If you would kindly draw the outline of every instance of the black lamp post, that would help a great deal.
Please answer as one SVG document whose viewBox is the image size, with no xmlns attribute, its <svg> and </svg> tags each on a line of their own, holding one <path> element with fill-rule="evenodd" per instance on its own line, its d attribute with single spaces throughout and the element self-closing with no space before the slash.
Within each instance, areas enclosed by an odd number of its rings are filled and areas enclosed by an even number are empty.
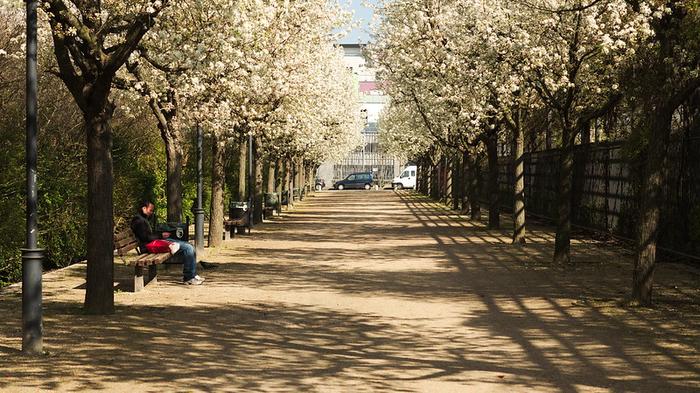
<svg viewBox="0 0 700 393">
<path fill-rule="evenodd" d="M 197 203 L 195 211 L 195 233 L 196 251 L 197 255 L 201 257 L 203 255 L 204 243 L 204 211 L 202 206 L 203 202 L 203 176 L 202 163 L 203 159 L 202 152 L 202 140 L 203 138 L 201 125 L 197 125 Z"/>
<path fill-rule="evenodd" d="M 43 250 L 37 247 L 38 224 L 37 213 L 37 202 L 38 198 L 37 183 L 37 134 L 38 130 L 37 111 L 38 78 L 37 71 L 37 0 L 28 0 L 26 7 L 26 137 L 26 174 L 27 184 L 26 237 L 26 247 L 22 249 L 22 351 L 27 354 L 41 354 L 43 345 L 42 308 L 42 272 Z"/>
<path fill-rule="evenodd" d="M 248 140 L 248 155 L 249 173 L 248 178 L 249 178 L 248 199 L 249 203 L 248 204 L 248 222 L 250 227 L 254 226 L 253 225 L 253 206 L 254 202 L 255 182 L 254 176 L 253 145 L 253 138 L 252 131 L 249 131 Z"/>
</svg>

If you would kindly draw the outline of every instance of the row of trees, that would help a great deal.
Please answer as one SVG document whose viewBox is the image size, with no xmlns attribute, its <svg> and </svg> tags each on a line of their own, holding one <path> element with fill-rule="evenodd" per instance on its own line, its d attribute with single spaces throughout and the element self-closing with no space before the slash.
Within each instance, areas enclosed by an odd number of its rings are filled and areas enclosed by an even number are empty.
<svg viewBox="0 0 700 393">
<path fill-rule="evenodd" d="M 482 160 L 488 160 L 489 226 L 499 227 L 498 179 L 497 164 L 500 146 L 506 145 L 513 158 L 514 243 L 526 242 L 523 164 L 526 134 L 532 140 L 545 140 L 548 147 L 554 137 L 560 150 L 558 190 L 558 217 L 553 263 L 570 263 L 571 209 L 574 144 L 591 142 L 591 134 L 602 128 L 603 137 L 629 139 L 632 159 L 639 163 L 641 174 L 638 246 L 633 279 L 633 298 L 643 305 L 651 302 L 664 163 L 669 142 L 681 112 L 688 113 L 697 126 L 698 108 L 694 103 L 700 86 L 700 38 L 700 11 L 696 2 L 669 0 L 542 0 L 512 1 L 490 0 L 417 1 L 395 0 L 377 8 L 383 19 L 377 27 L 377 41 L 370 50 L 393 101 L 380 120 L 381 138 L 390 151 L 424 162 L 438 163 L 442 157 L 460 155 L 464 180 L 465 207 L 471 205 L 472 216 L 478 216 L 478 179 Z"/>
<path fill-rule="evenodd" d="M 238 152 L 227 150 L 238 146 L 241 159 L 245 163 L 245 152 L 251 147 L 254 161 L 254 181 L 247 185 L 255 190 L 256 207 L 262 205 L 264 167 L 268 168 L 268 190 L 289 188 L 295 177 L 299 185 L 319 163 L 355 148 L 360 141 L 360 121 L 354 79 L 342 63 L 342 51 L 334 45 L 337 38 L 334 32 L 345 24 L 348 16 L 338 5 L 326 1 L 196 0 L 86 1 L 46 0 L 41 2 L 45 23 L 42 27 L 43 68 L 61 79 L 82 116 L 86 141 L 87 191 L 87 285 L 85 307 L 90 313 L 110 313 L 114 310 L 112 237 L 114 230 L 113 126 L 115 117 L 144 116 L 143 106 L 147 107 L 164 143 L 167 216 L 168 221 L 181 221 L 183 216 L 183 170 L 188 160 L 193 130 L 202 128 L 211 143 L 210 246 L 216 246 L 221 239 L 224 210 L 224 190 L 227 156 Z M 22 2 L 3 4 L 3 16 L 22 26 Z M 22 58 L 21 35 L 7 41 L 14 44 L 0 52 L 0 59 Z M 240 179 L 245 188 L 245 165 L 238 165 Z M 245 194 L 244 189 L 237 192 L 239 200 Z M 246 141 L 250 138 L 253 144 L 247 148 Z"/>
</svg>

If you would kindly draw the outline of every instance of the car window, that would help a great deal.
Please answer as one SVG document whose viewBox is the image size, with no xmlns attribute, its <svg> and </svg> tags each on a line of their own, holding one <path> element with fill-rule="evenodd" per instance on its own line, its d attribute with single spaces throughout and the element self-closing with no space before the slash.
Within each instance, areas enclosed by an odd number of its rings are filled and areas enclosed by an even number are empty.
<svg viewBox="0 0 700 393">
<path fill-rule="evenodd" d="M 351 181 L 355 180 L 355 175 L 350 175 L 345 179 Z"/>
<path fill-rule="evenodd" d="M 413 169 L 410 173 L 411 173 L 410 176 L 412 177 L 416 175 L 416 173 Z"/>
<path fill-rule="evenodd" d="M 408 171 L 404 171 L 400 176 L 402 178 L 410 176 L 408 175 Z"/>
</svg>

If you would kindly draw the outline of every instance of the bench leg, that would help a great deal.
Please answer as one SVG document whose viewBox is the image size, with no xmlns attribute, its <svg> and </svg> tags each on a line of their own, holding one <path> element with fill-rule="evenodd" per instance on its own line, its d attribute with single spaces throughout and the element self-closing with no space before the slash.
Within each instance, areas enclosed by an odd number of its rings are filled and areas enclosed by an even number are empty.
<svg viewBox="0 0 700 393">
<path fill-rule="evenodd" d="M 144 270 L 142 266 L 135 266 L 134 277 L 134 292 L 140 292 L 144 287 Z"/>
<path fill-rule="evenodd" d="M 148 284 L 154 283 L 153 284 L 157 283 L 157 276 L 158 266 L 154 264 L 155 265 L 149 265 L 148 269 L 149 271 L 149 279 Z"/>
</svg>

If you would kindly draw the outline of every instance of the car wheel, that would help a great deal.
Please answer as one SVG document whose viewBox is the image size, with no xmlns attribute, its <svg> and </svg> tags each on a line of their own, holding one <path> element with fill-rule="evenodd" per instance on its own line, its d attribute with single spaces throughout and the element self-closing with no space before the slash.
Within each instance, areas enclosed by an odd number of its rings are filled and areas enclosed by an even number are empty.
<svg viewBox="0 0 700 393">
<path fill-rule="evenodd" d="M 396 190 L 400 190 L 403 189 L 403 184 L 401 183 L 395 183 L 394 185 L 394 189 Z"/>
<path fill-rule="evenodd" d="M 344 189 L 344 185 L 341 184 L 337 186 L 338 191 L 339 190 L 343 190 Z"/>
<path fill-rule="evenodd" d="M 369 184 L 365 184 L 364 187 L 365 190 L 369 190 L 371 189 L 371 185 Z"/>
<path fill-rule="evenodd" d="M 317 184 L 316 186 L 315 184 L 315 190 L 317 191 L 321 191 L 322 189 L 321 185 Z"/>
</svg>

